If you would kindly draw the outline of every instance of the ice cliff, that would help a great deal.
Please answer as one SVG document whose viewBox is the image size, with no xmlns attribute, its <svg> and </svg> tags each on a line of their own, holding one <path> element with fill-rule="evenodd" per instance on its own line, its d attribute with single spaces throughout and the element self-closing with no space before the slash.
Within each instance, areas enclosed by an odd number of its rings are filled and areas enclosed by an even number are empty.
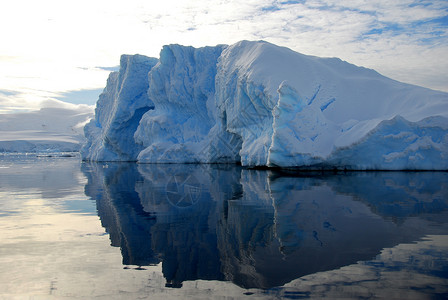
<svg viewBox="0 0 448 300">
<path fill-rule="evenodd" d="M 97 102 L 95 112 L 95 117 L 85 126 L 84 130 L 87 141 L 81 151 L 83 159 L 95 161 L 108 161 L 135 160 L 135 159 L 142 147 L 134 142 L 133 136 L 144 113 L 151 109 L 154 109 L 154 104 L 147 96 L 148 83 L 147 76 L 152 67 L 157 64 L 157 59 L 147 57 L 140 55 L 123 55 L 120 60 L 120 70 L 117 72 L 112 72 L 108 78 L 106 87 Z"/>
<path fill-rule="evenodd" d="M 98 100 L 95 118 L 84 128 L 88 141 L 82 150 L 83 159 L 97 161 L 137 161 L 143 163 L 240 163 L 244 166 L 293 167 L 312 169 L 421 169 L 448 170 L 448 94 L 398 82 L 383 76 L 372 70 L 355 66 L 335 58 L 321 58 L 305 55 L 263 41 L 255 42 L 242 41 L 232 45 L 198 48 L 175 45 L 163 46 L 159 60 L 138 55 L 121 57 L 121 71 L 111 74 L 104 91 Z"/>
</svg>

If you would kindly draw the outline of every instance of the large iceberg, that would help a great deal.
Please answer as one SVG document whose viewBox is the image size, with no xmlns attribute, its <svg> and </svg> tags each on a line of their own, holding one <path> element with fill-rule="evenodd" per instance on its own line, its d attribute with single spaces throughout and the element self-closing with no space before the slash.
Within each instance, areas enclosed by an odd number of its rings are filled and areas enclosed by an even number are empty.
<svg viewBox="0 0 448 300">
<path fill-rule="evenodd" d="M 375 169 L 400 170 L 407 169 L 448 170 L 448 93 L 428 89 L 398 82 L 383 76 L 373 70 L 355 66 L 336 58 L 321 58 L 305 55 L 262 41 L 254 42 L 242 41 L 232 45 L 198 48 L 175 45 L 163 46 L 159 60 L 138 55 L 122 57 L 120 71 L 111 75 L 103 93 L 98 100 L 95 118 L 84 128 L 88 141 L 82 150 L 83 159 L 97 161 L 137 161 L 143 163 L 240 163 L 244 166 L 290 167 L 309 169 L 332 169 L 365 170 Z"/>
</svg>

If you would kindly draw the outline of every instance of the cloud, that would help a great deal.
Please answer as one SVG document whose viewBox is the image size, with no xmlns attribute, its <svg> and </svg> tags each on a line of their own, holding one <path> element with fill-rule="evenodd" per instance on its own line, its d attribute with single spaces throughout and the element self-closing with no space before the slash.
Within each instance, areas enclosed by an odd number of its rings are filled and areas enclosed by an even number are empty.
<svg viewBox="0 0 448 300">
<path fill-rule="evenodd" d="M 356 64 L 376 69 L 385 75 L 402 81 L 448 91 L 448 76 L 445 71 L 448 67 L 448 61 L 440 59 L 448 54 L 448 27 L 446 23 L 448 4 L 442 1 L 427 3 L 428 2 L 398 1 L 308 1 L 296 6 L 296 10 L 289 8 L 287 12 L 283 10 L 277 10 L 271 13 L 273 20 L 283 19 L 285 25 L 268 39 L 292 48 L 300 52 L 321 56 L 336 56 Z M 292 20 L 292 15 L 296 16 L 296 20 Z M 295 33 L 295 40 L 290 38 Z"/>
<path fill-rule="evenodd" d="M 77 110 L 83 108 L 93 108 L 92 102 L 87 101 L 83 102 L 79 101 L 73 101 L 71 103 L 57 99 L 58 98 L 62 98 L 65 96 L 44 91 L 30 90 L 26 90 L 22 92 L 5 93 L 0 90 L 0 114 L 27 112 L 35 111 L 44 108 L 60 108 Z M 68 93 L 69 100 L 76 99 L 77 93 Z M 34 95 L 34 97 L 30 99 L 30 95 Z"/>
<path fill-rule="evenodd" d="M 62 94 L 57 98 L 62 101 L 67 102 L 74 104 L 84 104 L 95 105 L 96 101 L 97 101 L 99 96 L 103 90 L 103 88 L 98 88 L 100 89 L 88 89 L 78 90 L 66 92 Z"/>
<path fill-rule="evenodd" d="M 111 69 L 96 67 L 117 65 L 121 54 L 141 54 L 156 57 L 164 44 L 176 43 L 198 47 L 207 45 L 230 44 L 244 39 L 251 40 L 261 39 L 291 48 L 296 51 L 317 56 L 335 56 L 356 64 L 375 69 L 385 75 L 402 81 L 448 91 L 448 61 L 441 58 L 448 54 L 448 5 L 447 1 L 379 0 L 372 1 L 360 0 L 337 1 L 333 0 L 306 0 L 301 1 L 275 0 L 200 0 L 192 1 L 170 0 L 149 3 L 143 0 L 115 1 L 98 0 L 60 1 L 49 0 L 29 1 L 5 1 L 0 3 L 0 27 L 9 29 L 2 32 L 2 45 L 0 49 L 0 89 L 19 92 L 30 101 L 42 101 L 41 94 L 33 92 L 39 90 L 58 95 L 69 91 L 102 88 Z"/>
</svg>

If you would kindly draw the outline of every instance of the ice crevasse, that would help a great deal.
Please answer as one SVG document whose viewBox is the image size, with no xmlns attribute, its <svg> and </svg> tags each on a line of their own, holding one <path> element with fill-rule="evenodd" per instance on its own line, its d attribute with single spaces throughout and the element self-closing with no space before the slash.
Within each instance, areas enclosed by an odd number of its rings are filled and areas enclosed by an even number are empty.
<svg viewBox="0 0 448 300">
<path fill-rule="evenodd" d="M 240 163 L 244 166 L 290 167 L 308 169 L 387 170 L 448 170 L 448 93 L 428 89 L 399 82 L 383 76 L 373 70 L 353 65 L 336 58 L 322 58 L 304 55 L 263 41 L 242 41 L 235 44 L 198 48 L 176 45 L 164 46 L 158 59 L 137 55 L 122 55 L 119 71 L 111 73 L 106 86 L 98 101 L 94 119 L 84 127 L 87 141 L 81 152 L 83 160 L 102 161 L 137 161 L 141 163 Z"/>
</svg>

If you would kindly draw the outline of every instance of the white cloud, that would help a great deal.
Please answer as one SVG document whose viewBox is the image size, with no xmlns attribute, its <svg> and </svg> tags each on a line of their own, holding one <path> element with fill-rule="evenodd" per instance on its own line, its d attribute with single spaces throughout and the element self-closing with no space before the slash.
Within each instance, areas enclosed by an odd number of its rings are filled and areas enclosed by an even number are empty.
<svg viewBox="0 0 448 300">
<path fill-rule="evenodd" d="M 68 91 L 99 88 L 104 86 L 108 72 L 94 67 L 116 65 L 122 53 L 139 53 L 157 57 L 162 45 L 173 43 L 197 46 L 213 45 L 225 43 L 230 44 L 243 39 L 255 40 L 262 39 L 288 47 L 300 52 L 320 56 L 336 56 L 353 63 L 376 69 L 382 73 L 395 79 L 448 91 L 448 61 L 441 59 L 448 54 L 448 30 L 446 20 L 448 5 L 446 1 L 416 2 L 408 0 L 395 1 L 381 0 L 372 1 L 354 0 L 348 1 L 324 0 L 294 1 L 252 0 L 248 1 L 216 0 L 200 0 L 192 1 L 170 0 L 151 2 L 140 0 L 119 1 L 91 0 L 66 1 L 48 0 L 37 1 L 24 0 L 20 1 L 1 1 L 0 6 L 0 26 L 2 30 L 2 42 L 0 46 L 0 90 L 20 91 L 22 100 L 15 106 L 21 106 L 51 98 Z M 445 16 L 445 23 L 430 21 Z"/>
</svg>

